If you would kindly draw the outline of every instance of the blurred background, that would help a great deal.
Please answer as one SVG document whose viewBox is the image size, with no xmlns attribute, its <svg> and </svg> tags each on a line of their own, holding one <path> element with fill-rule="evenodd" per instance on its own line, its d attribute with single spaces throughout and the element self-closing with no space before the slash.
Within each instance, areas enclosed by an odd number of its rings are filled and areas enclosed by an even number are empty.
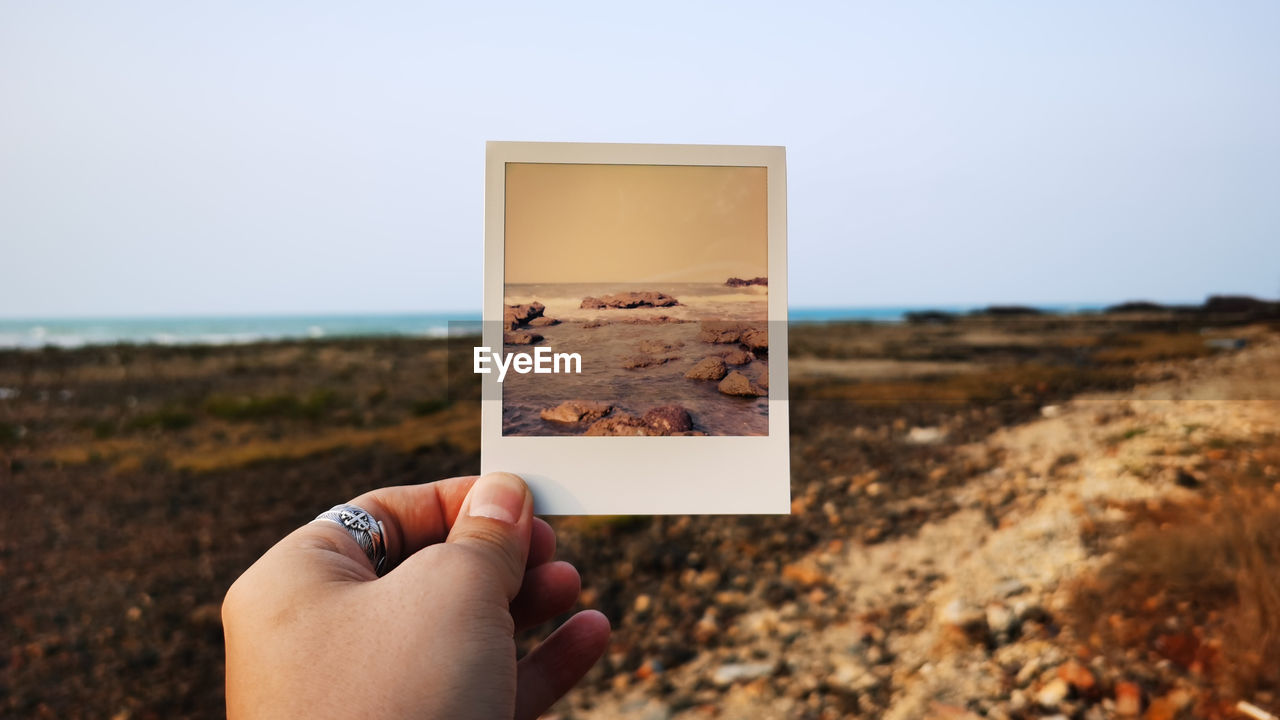
<svg viewBox="0 0 1280 720">
<path fill-rule="evenodd" d="M 0 3 L 0 492 L 14 509 L 0 526 L 0 715 L 7 717 L 213 717 L 223 715 L 220 599 L 232 580 L 278 538 L 331 505 L 371 487 L 473 472 L 478 468 L 478 385 L 449 360 L 448 323 L 479 318 L 485 140 L 785 144 L 788 156 L 793 504 L 790 517 L 558 518 L 562 554 L 584 573 L 583 606 L 605 610 L 617 630 L 606 660 L 552 714 L 561 718 L 830 718 L 1237 717 L 1240 700 L 1280 714 L 1280 586 L 1272 571 L 1280 557 L 1280 369 L 1280 133 L 1280 8 L 1272 3 L 834 4 L 436 5 Z"/>
</svg>

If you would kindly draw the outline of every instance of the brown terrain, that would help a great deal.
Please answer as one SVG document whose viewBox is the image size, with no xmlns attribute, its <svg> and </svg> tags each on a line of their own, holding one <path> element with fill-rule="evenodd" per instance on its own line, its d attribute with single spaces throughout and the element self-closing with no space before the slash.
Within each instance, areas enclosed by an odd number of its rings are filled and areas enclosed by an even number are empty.
<svg viewBox="0 0 1280 720">
<path fill-rule="evenodd" d="M 1280 712 L 1280 505 L 1280 324 L 1223 308 L 1203 313 L 1139 306 L 1109 316 L 1057 317 L 1008 312 L 959 318 L 939 315 L 896 325 L 853 323 L 791 327 L 792 514 L 788 516 L 555 518 L 562 557 L 576 563 L 584 578 L 583 605 L 603 609 L 616 628 L 607 657 L 552 714 L 567 718 L 1230 718 L 1240 700 Z M 371 487 L 470 473 L 478 468 L 478 386 L 465 361 L 471 342 L 385 339 L 290 342 L 228 347 L 113 347 L 0 353 L 0 487 L 10 507 L 0 531 L 0 717 L 220 717 L 222 713 L 221 597 L 234 578 L 276 540 L 329 506 Z M 681 426 L 683 417 L 667 411 L 648 420 Z"/>
</svg>

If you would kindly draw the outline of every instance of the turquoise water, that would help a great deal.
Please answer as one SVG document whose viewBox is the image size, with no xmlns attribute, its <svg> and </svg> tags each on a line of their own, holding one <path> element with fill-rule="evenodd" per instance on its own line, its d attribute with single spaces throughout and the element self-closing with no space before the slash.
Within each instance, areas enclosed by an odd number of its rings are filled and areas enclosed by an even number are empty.
<svg viewBox="0 0 1280 720">
<path fill-rule="evenodd" d="M 480 313 L 451 313 L 358 314 L 346 315 L 279 315 L 219 317 L 0 319 L 0 348 L 74 347 L 118 343 L 147 344 L 232 344 L 287 339 L 383 336 L 440 337 L 448 335 L 450 322 L 474 323 L 480 319 Z M 980 306 L 897 306 L 893 307 L 791 307 L 789 318 L 791 322 L 877 321 L 882 322 L 900 322 L 907 312 L 929 310 L 966 312 Z M 1102 305 L 1073 305 L 1041 306 L 1047 312 L 1077 312 L 1100 310 Z"/>
</svg>

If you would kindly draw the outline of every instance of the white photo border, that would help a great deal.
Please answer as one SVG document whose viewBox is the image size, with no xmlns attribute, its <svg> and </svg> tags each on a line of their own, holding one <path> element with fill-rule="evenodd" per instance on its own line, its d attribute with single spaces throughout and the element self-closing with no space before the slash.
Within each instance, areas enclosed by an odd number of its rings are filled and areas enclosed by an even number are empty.
<svg viewBox="0 0 1280 720">
<path fill-rule="evenodd" d="M 787 348 L 787 291 L 785 147 L 759 146 L 511 142 L 486 143 L 484 274 L 482 344 L 492 348 L 503 347 L 501 327 L 505 287 L 505 195 L 507 163 L 523 163 L 766 167 L 767 175 L 769 367 L 768 436 L 647 437 L 503 436 L 500 394 L 494 373 L 481 375 L 482 391 L 481 472 L 506 471 L 522 475 L 533 491 L 536 513 L 546 515 L 756 514 L 787 514 L 790 508 L 789 410 Z"/>
</svg>

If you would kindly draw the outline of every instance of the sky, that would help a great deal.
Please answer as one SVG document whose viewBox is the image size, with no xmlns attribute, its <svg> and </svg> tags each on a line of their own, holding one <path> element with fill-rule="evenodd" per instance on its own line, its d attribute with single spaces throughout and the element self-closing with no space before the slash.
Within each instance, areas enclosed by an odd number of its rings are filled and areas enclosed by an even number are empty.
<svg viewBox="0 0 1280 720">
<path fill-rule="evenodd" d="M 1226 292 L 1276 297 L 1280 288 L 1280 2 L 1260 1 L 781 3 L 308 3 L 0 2 L 0 317 L 477 310 L 481 305 L 484 141 L 513 140 L 781 145 L 787 148 L 790 304 L 800 306 L 1111 302 L 1129 299 L 1183 301 Z"/>
<path fill-rule="evenodd" d="M 732 167 L 532 163 L 507 163 L 505 180 L 504 253 L 506 283 L 695 282 L 723 283 L 731 277 L 752 278 L 768 275 L 768 242 L 767 169 L 762 167 Z"/>
</svg>

